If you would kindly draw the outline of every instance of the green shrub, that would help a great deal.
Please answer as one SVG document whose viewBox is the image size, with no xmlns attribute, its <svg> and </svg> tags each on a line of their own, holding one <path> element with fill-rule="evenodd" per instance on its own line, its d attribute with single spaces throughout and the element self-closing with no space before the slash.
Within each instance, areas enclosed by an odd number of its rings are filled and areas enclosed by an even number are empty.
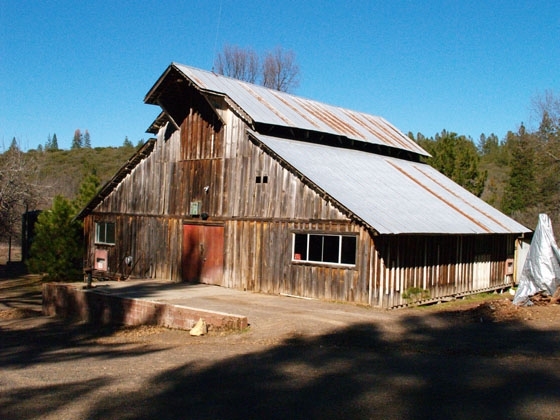
<svg viewBox="0 0 560 420">
<path fill-rule="evenodd" d="M 73 219 L 75 215 L 74 207 L 70 201 L 61 196 L 55 196 L 51 209 L 41 213 L 35 226 L 35 236 L 31 248 L 30 257 L 27 263 L 30 271 L 36 273 L 46 273 L 48 279 L 54 281 L 79 280 L 82 274 L 83 238 L 81 223 Z"/>
<path fill-rule="evenodd" d="M 409 303 L 411 303 L 429 298 L 430 294 L 428 290 L 417 287 L 409 287 L 403 294 L 403 298 Z"/>
</svg>

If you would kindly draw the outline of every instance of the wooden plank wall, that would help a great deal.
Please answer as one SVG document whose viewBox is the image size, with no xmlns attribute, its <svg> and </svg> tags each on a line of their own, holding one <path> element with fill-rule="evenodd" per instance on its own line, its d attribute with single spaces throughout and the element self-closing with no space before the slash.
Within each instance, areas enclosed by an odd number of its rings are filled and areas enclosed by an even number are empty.
<svg viewBox="0 0 560 420">
<path fill-rule="evenodd" d="M 176 239 L 182 235 L 183 221 L 178 218 L 137 216 L 110 214 L 98 214 L 88 217 L 85 221 L 85 230 L 88 243 L 88 252 L 83 266 L 93 266 L 95 249 L 108 249 L 108 271 L 129 274 L 134 267 L 133 276 L 143 278 L 163 278 L 177 281 L 181 279 L 181 269 L 180 252 L 181 242 Z M 116 245 L 95 245 L 94 240 L 94 225 L 95 221 L 114 222 L 116 227 Z M 124 259 L 128 256 L 132 257 L 132 267 L 125 266 Z"/>
<path fill-rule="evenodd" d="M 514 255 L 514 237 L 510 235 L 450 235 L 448 236 L 416 236 L 374 237 L 375 251 L 378 256 L 375 260 L 372 302 L 375 306 L 388 307 L 399 306 L 407 303 L 402 294 L 410 288 L 415 287 L 428 290 L 431 299 L 507 286 L 511 280 L 506 274 L 506 260 Z"/>
<path fill-rule="evenodd" d="M 369 235 L 354 224 L 342 222 L 334 223 L 330 222 L 296 223 L 289 221 L 270 221 L 237 220 L 226 223 L 226 240 L 227 248 L 225 252 L 227 273 L 225 273 L 223 286 L 244 290 L 276 294 L 282 294 L 338 301 L 344 301 L 368 304 L 368 267 L 370 263 L 370 252 L 358 253 L 356 267 L 344 267 L 333 265 L 319 265 L 292 261 L 292 235 L 294 231 L 326 232 L 335 233 L 357 233 L 359 243 L 364 241 L 369 243 Z"/>
</svg>

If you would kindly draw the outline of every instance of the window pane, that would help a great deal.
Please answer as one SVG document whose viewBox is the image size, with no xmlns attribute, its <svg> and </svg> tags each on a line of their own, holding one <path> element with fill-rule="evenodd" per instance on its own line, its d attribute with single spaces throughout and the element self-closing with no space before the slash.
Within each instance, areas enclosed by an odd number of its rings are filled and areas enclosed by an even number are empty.
<svg viewBox="0 0 560 420">
<path fill-rule="evenodd" d="M 341 261 L 341 263 L 346 264 L 356 264 L 356 236 L 344 236 L 342 238 Z"/>
<path fill-rule="evenodd" d="M 95 224 L 95 239 L 96 243 L 109 244 L 115 244 L 115 223 L 100 222 Z"/>
<path fill-rule="evenodd" d="M 107 223 L 106 226 L 106 243 L 114 244 L 115 242 L 115 224 L 113 223 Z"/>
<path fill-rule="evenodd" d="M 293 253 L 294 251 L 293 258 L 294 260 L 298 260 L 307 261 L 307 234 L 294 234 L 294 248 Z"/>
<path fill-rule="evenodd" d="M 339 244 L 340 236 L 323 236 L 323 257 L 322 261 L 324 262 L 339 263 Z"/>
<path fill-rule="evenodd" d="M 96 231 L 95 241 L 99 243 L 100 242 L 102 242 L 101 233 L 101 225 L 98 223 L 96 223 L 95 227 L 96 229 L 95 233 Z"/>
<path fill-rule="evenodd" d="M 311 261 L 322 262 L 323 238 L 321 235 L 309 235 L 309 253 L 308 260 Z"/>
</svg>

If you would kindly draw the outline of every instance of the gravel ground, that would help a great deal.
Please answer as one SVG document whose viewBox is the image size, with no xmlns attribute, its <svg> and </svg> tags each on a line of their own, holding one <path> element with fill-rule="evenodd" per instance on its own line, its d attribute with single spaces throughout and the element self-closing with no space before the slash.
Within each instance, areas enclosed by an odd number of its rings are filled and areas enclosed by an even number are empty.
<svg viewBox="0 0 560 420">
<path fill-rule="evenodd" d="M 95 327 L 42 316 L 40 312 L 40 280 L 34 276 L 0 279 L 0 419 L 276 419 L 297 418 L 494 419 L 560 419 L 560 376 L 558 369 L 560 350 L 560 309 L 556 304 L 516 309 L 504 295 L 481 302 L 457 302 L 424 309 L 385 311 L 349 322 L 347 316 L 341 324 L 318 322 L 315 330 L 279 319 L 263 328 L 252 326 L 244 332 L 191 337 L 187 332 L 146 326 L 134 328 Z"/>
</svg>

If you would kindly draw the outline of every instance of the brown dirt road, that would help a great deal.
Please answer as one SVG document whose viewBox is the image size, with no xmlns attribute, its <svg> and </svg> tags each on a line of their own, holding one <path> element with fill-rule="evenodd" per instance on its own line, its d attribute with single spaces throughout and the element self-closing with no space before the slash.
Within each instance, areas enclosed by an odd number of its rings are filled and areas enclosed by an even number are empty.
<svg viewBox="0 0 560 420">
<path fill-rule="evenodd" d="M 317 323 L 318 329 L 286 327 L 281 318 L 265 331 L 252 327 L 245 332 L 191 337 L 188 332 L 149 327 L 127 328 L 96 327 L 44 317 L 40 313 L 40 280 L 33 276 L 0 279 L 0 419 L 219 419 L 302 418 L 495 419 L 560 419 L 560 375 L 558 365 L 560 354 L 560 307 L 553 305 L 517 309 L 506 296 L 498 296 L 482 301 L 465 301 L 428 308 L 388 311 L 340 325 Z"/>
</svg>

